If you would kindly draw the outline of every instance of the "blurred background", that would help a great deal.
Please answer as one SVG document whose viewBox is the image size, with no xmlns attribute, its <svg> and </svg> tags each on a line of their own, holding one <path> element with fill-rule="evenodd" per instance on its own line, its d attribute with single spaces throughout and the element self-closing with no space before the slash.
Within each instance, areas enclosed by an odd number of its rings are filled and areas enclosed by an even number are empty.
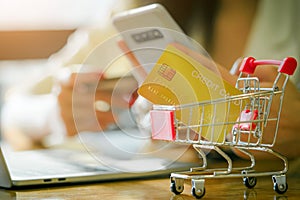
<svg viewBox="0 0 300 200">
<path fill-rule="evenodd" d="M 156 2 L 163 4 L 186 33 L 201 44 L 218 62 L 224 65 L 231 65 L 234 61 L 229 57 L 213 50 L 213 29 L 218 8 L 221 5 L 235 5 L 235 10 L 243 10 L 249 13 L 254 12 L 256 4 L 256 0 L 213 0 L 209 1 L 203 0 L 187 0 L 183 1 L 161 0 L 156 1 L 152 0 L 129 0 L 125 1 L 117 0 L 52 0 L 1 0 L 0 5 L 0 69 L 8 65 L 12 68 L 23 60 L 22 65 L 23 69 L 31 67 L 31 63 L 34 65 L 41 65 L 52 56 L 56 53 L 56 60 L 60 59 L 70 63 L 76 63 L 80 62 L 80 55 L 79 51 L 84 51 L 88 43 L 102 41 L 99 38 L 110 35 L 114 33 L 111 27 L 105 28 L 111 16 L 115 12 Z M 247 32 L 250 27 L 251 22 L 249 19 L 249 24 L 245 24 L 244 29 L 238 31 Z M 233 38 L 237 40 L 245 34 L 237 34 L 233 37 L 228 37 L 229 40 Z M 102 29 L 106 34 L 92 30 Z M 237 56 L 242 52 L 232 50 Z M 39 68 L 34 70 L 41 70 L 41 66 Z M 233 12 L 232 17 L 236 17 Z"/>
<path fill-rule="evenodd" d="M 35 129 L 35 133 L 45 135 L 56 132 L 59 137 L 64 131 L 55 119 L 59 118 L 56 102 L 56 98 L 53 94 L 57 74 L 62 74 L 61 69 L 66 68 L 71 69 L 75 66 L 94 63 L 85 63 L 85 59 L 96 47 L 112 36 L 116 36 L 117 32 L 111 23 L 111 18 L 115 13 L 125 10 L 154 3 L 159 3 L 163 4 L 186 34 L 202 45 L 216 63 L 220 64 L 229 70 L 237 58 L 245 55 L 266 58 L 282 59 L 282 56 L 293 56 L 299 59 L 299 37 L 299 1 L 295 0 L 281 1 L 277 0 L 159 0 L 41 0 L 0 0 L 0 83 L 6 104 L 4 111 L 4 121 L 7 126 L 20 129 L 7 132 L 31 132 Z M 125 74 L 132 67 L 125 57 L 111 72 L 112 77 Z M 105 57 L 106 53 L 112 53 L 120 50 L 117 44 L 105 48 L 100 55 Z M 99 66 L 101 59 L 95 58 Z M 299 76 L 299 69 L 297 74 L 293 76 Z"/>
<path fill-rule="evenodd" d="M 231 66 L 237 57 L 242 54 L 244 42 L 252 22 L 257 0 L 182 0 L 104 0 L 1 0 L 0 5 L 0 83 L 4 97 L 7 101 L 4 111 L 4 123 L 10 130 L 6 130 L 8 137 L 21 138 L 25 141 L 24 135 L 29 135 L 37 141 L 52 132 L 56 141 L 61 139 L 64 131 L 59 120 L 54 120 L 59 118 L 55 97 L 51 96 L 55 83 L 54 76 L 64 67 L 82 64 L 89 53 L 99 44 L 117 33 L 111 23 L 111 16 L 118 12 L 156 2 L 163 4 L 187 35 L 198 41 L 205 48 L 215 61 L 225 66 Z M 127 60 L 123 60 L 122 65 L 112 72 L 113 76 L 121 75 L 131 67 Z M 218 34 L 218 30 L 214 30 L 215 24 L 219 24 L 218 27 L 231 29 L 225 40 Z M 235 24 L 225 22 L 233 17 L 236 21 L 243 20 L 242 28 L 235 30 Z M 220 5 L 226 12 L 221 21 L 215 21 Z M 222 41 L 231 42 L 241 42 L 236 45 L 231 45 L 228 52 L 228 43 L 222 44 Z M 117 45 L 108 49 L 112 51 L 119 51 Z M 241 10 L 246 15 L 239 16 Z M 219 44 L 226 49 L 219 48 Z"/>
<path fill-rule="evenodd" d="M 49 57 L 63 49 L 66 45 L 70 36 L 80 29 L 88 30 L 92 27 L 100 26 L 107 21 L 111 13 L 113 6 L 123 4 L 120 0 L 116 5 L 116 0 L 103 1 L 95 0 L 39 0 L 4 0 L 0 2 L 0 68 L 1 72 L 0 75 L 6 84 L 11 84 L 16 83 L 24 79 L 31 79 L 27 76 L 38 76 L 45 70 Z M 78 37 L 70 43 L 73 47 L 68 49 L 73 52 L 68 53 L 70 57 L 83 46 L 88 40 L 86 31 L 82 31 L 82 35 L 78 34 Z"/>
<path fill-rule="evenodd" d="M 1 43 L 0 56 L 0 60 L 28 59 L 43 58 L 47 58 L 52 54 L 60 50 L 66 43 L 68 38 L 75 30 L 85 28 L 95 28 L 106 22 L 112 13 L 118 11 L 155 2 L 157 1 L 140 1 L 126 0 L 128 1 L 112 0 L 103 1 L 97 0 L 24 0 L 4 0 L 0 2 L 0 45 Z M 188 14 L 183 12 L 190 12 L 191 3 L 181 3 L 181 1 L 158 1 L 167 5 L 168 9 L 176 19 L 184 27 L 188 27 L 183 23 Z"/>
</svg>

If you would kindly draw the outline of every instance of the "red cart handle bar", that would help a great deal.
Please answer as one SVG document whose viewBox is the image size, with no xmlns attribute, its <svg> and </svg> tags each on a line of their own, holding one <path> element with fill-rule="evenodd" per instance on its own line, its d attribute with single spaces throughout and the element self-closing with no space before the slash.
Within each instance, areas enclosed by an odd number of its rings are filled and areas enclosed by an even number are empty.
<svg viewBox="0 0 300 200">
<path fill-rule="evenodd" d="M 279 66 L 278 68 L 278 72 L 287 74 L 288 75 L 293 75 L 293 74 L 295 71 L 297 66 L 297 62 L 295 58 L 291 57 L 287 57 L 282 60 L 256 60 L 255 58 L 251 57 L 246 57 L 241 64 L 239 71 L 242 72 L 249 74 L 253 74 L 257 66 L 262 65 L 274 65 Z"/>
</svg>

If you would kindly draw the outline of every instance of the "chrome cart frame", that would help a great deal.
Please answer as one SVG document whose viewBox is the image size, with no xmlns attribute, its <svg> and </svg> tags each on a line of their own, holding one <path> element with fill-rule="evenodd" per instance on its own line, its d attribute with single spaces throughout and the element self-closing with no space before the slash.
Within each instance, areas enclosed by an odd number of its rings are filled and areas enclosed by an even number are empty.
<svg viewBox="0 0 300 200">
<path fill-rule="evenodd" d="M 202 159 L 202 166 L 196 167 L 184 172 L 175 172 L 171 174 L 171 191 L 176 194 L 182 193 L 184 189 L 184 180 L 187 179 L 191 180 L 192 188 L 191 194 L 197 198 L 202 198 L 205 193 L 205 179 L 214 178 L 228 178 L 241 177 L 246 187 L 253 188 L 256 184 L 256 177 L 263 176 L 271 176 L 272 178 L 274 189 L 277 193 L 283 194 L 287 191 L 288 187 L 286 179 L 286 173 L 288 170 L 288 160 L 278 152 L 272 149 L 276 141 L 279 126 L 279 122 L 283 99 L 286 86 L 289 76 L 293 74 L 298 64 L 294 58 L 288 57 L 281 61 L 275 60 L 256 60 L 250 56 L 242 61 L 240 69 L 240 74 L 235 85 L 243 94 L 188 104 L 171 106 L 165 105 L 154 105 L 151 111 L 152 135 L 152 139 L 166 140 L 178 143 L 191 144 Z M 254 170 L 255 164 L 255 154 L 251 151 L 258 151 L 268 153 L 276 157 L 283 162 L 283 169 L 279 171 L 258 172 Z M 262 65 L 274 65 L 278 66 L 278 74 L 272 86 L 265 88 L 261 87 L 258 77 L 253 76 L 256 67 Z M 208 167 L 206 154 L 203 149 L 214 150 L 226 160 L 227 164 L 227 168 L 212 169 Z M 224 149 L 229 148 L 240 152 L 248 157 L 251 165 L 242 167 L 233 167 L 233 161 Z M 189 118 L 184 120 L 180 119 L 181 113 L 189 113 Z M 233 113 L 239 113 L 232 119 Z M 219 111 L 222 107 L 222 116 Z M 195 120 L 195 116 L 200 118 Z"/>
</svg>

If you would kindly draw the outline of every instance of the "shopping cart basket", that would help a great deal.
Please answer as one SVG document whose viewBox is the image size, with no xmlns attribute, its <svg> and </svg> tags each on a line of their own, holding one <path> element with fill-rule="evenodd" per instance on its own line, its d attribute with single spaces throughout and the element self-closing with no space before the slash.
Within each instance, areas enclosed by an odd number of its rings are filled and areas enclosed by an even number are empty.
<svg viewBox="0 0 300 200">
<path fill-rule="evenodd" d="M 196 168 L 192 168 L 188 171 L 171 173 L 170 179 L 171 183 L 170 187 L 172 192 L 176 194 L 182 193 L 184 189 L 184 180 L 187 179 L 191 180 L 192 190 L 191 192 L 194 197 L 199 198 L 203 197 L 205 193 L 204 183 L 206 178 L 220 178 L 241 177 L 245 186 L 252 189 L 256 184 L 256 177 L 263 176 L 271 176 L 272 178 L 274 189 L 277 193 L 282 194 L 286 192 L 288 187 L 286 180 L 286 173 L 288 169 L 288 161 L 284 156 L 272 149 L 276 141 L 285 88 L 288 81 L 289 75 L 293 74 L 297 66 L 297 62 L 293 57 L 288 57 L 281 61 L 275 60 L 256 60 L 252 57 L 248 57 L 243 60 L 240 69 L 240 74 L 236 83 L 236 88 L 242 91 L 242 94 L 211 100 L 181 105 L 154 105 L 151 111 L 152 137 L 154 139 L 172 141 L 178 143 L 191 144 L 202 159 L 202 165 Z M 259 172 L 254 170 L 255 162 L 255 155 L 251 151 L 259 151 L 271 154 L 283 162 L 283 169 L 279 171 Z M 256 67 L 262 65 L 273 65 L 278 66 L 278 74 L 272 86 L 268 87 L 261 87 L 258 78 L 253 76 Z M 215 169 L 207 167 L 207 158 L 204 149 L 214 150 L 224 158 L 227 163 L 227 167 Z M 251 164 L 244 167 L 233 167 L 233 161 L 225 150 L 227 146 L 248 156 Z M 182 120 L 183 113 L 189 113 L 188 119 Z M 237 116 L 231 117 L 232 113 L 236 113 L 238 109 Z M 196 116 L 200 118 L 196 120 L 192 119 Z M 264 136 L 267 131 L 268 135 Z"/>
</svg>

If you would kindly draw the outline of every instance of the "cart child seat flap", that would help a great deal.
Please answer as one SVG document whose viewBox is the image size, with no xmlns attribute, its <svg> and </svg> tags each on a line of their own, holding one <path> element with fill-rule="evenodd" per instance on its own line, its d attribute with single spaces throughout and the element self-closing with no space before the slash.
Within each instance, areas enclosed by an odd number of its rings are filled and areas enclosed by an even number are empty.
<svg viewBox="0 0 300 200">
<path fill-rule="evenodd" d="M 152 123 L 152 137 L 153 139 L 164 140 L 173 141 L 175 140 L 175 136 L 174 117 L 174 111 L 156 110 L 151 110 L 150 113 Z"/>
<path fill-rule="evenodd" d="M 258 116 L 258 110 L 256 109 L 252 111 L 251 111 L 248 109 L 242 111 L 240 116 L 237 120 L 238 123 L 234 125 L 234 128 L 237 128 L 241 130 L 250 131 L 255 129 L 256 127 L 256 123 L 250 121 L 256 120 Z"/>
</svg>

